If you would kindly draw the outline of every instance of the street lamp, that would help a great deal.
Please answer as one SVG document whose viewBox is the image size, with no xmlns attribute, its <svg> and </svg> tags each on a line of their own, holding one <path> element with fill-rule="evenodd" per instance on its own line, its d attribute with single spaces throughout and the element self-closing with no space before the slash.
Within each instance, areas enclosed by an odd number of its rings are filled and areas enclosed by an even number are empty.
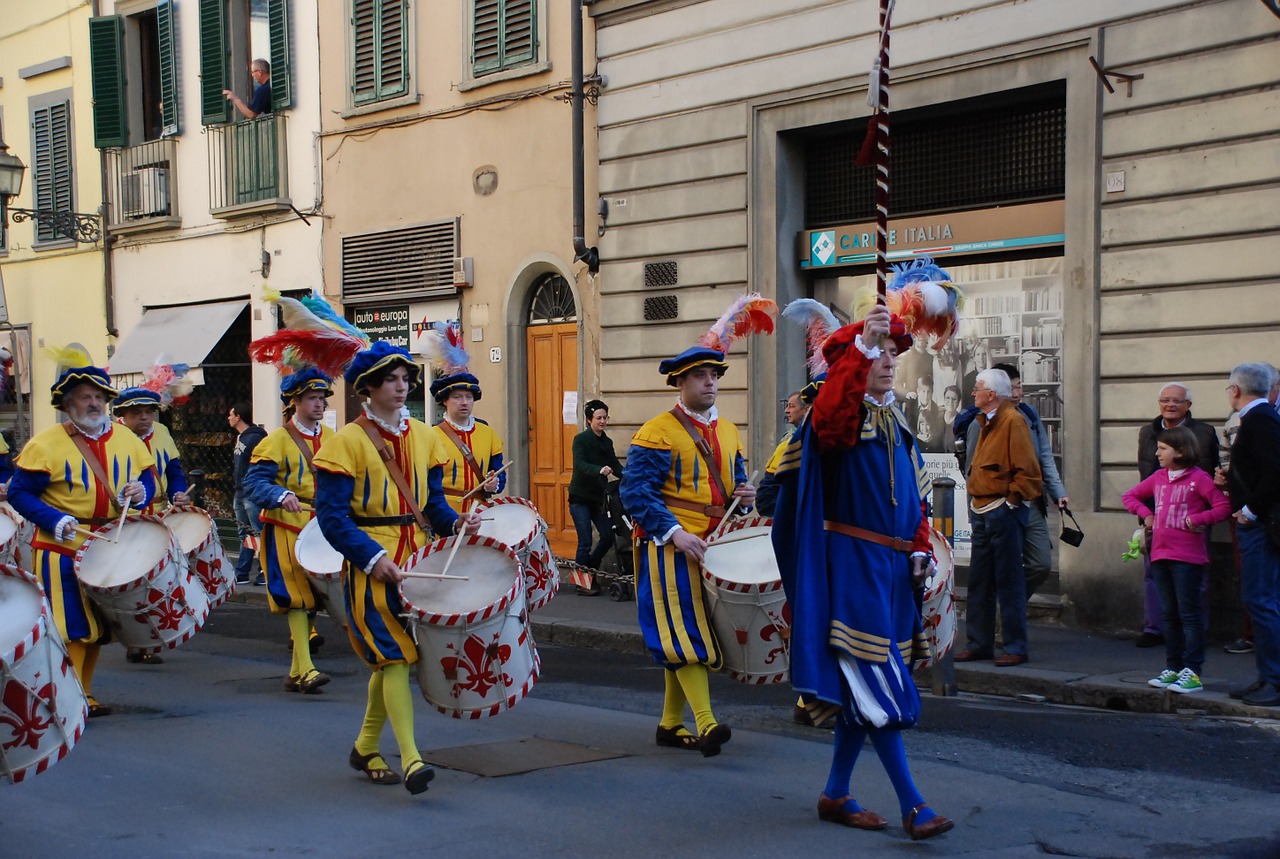
<svg viewBox="0 0 1280 859">
<path fill-rule="evenodd" d="M 26 166 L 17 156 L 10 155 L 4 140 L 0 136 L 0 235 L 4 234 L 4 222 L 11 216 L 13 223 L 20 223 L 30 220 L 53 229 L 55 236 L 64 236 L 78 243 L 96 243 L 103 237 L 98 215 L 46 209 L 9 208 L 8 204 L 20 191 Z"/>
</svg>

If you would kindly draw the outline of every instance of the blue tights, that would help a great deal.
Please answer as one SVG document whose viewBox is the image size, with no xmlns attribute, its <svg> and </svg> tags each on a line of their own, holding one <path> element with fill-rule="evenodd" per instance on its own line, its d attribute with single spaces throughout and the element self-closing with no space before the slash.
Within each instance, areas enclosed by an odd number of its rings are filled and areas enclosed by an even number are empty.
<svg viewBox="0 0 1280 859">
<path fill-rule="evenodd" d="M 847 722 L 842 716 L 836 719 L 833 758 L 825 793 L 828 798 L 838 799 L 849 795 L 853 769 L 865 740 L 869 736 L 898 797 L 902 818 L 906 818 L 912 810 L 924 802 L 911 777 L 906 757 L 901 731 L 896 729 L 870 729 Z M 930 808 L 923 808 L 914 819 L 917 824 L 923 823 L 937 816 Z M 859 810 L 860 806 L 852 799 L 843 807 L 850 811 Z"/>
</svg>

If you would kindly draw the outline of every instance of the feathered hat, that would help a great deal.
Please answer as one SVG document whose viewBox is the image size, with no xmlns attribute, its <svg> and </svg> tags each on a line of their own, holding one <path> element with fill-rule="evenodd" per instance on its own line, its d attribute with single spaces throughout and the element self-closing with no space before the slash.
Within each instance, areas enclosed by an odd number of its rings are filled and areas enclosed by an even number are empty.
<svg viewBox="0 0 1280 859">
<path fill-rule="evenodd" d="M 422 368 L 413 358 L 407 350 L 384 341 L 376 341 L 368 348 L 357 353 L 345 370 L 344 379 L 353 389 L 357 395 L 367 395 L 372 376 L 382 370 L 404 365 L 408 373 L 409 390 L 415 390 L 420 384 Z"/>
<path fill-rule="evenodd" d="M 137 406 L 154 408 L 158 410 L 162 407 L 161 396 L 157 393 L 139 386 L 125 388 L 111 403 L 113 412 L 119 414 L 128 408 Z"/>
<path fill-rule="evenodd" d="M 112 403 L 113 410 L 117 413 L 131 406 L 150 406 L 163 409 L 173 405 L 183 405 L 189 397 L 195 384 L 187 375 L 190 368 L 185 364 L 174 364 L 163 355 L 144 371 L 143 380 L 140 385 L 124 389 Z"/>
<path fill-rule="evenodd" d="M 478 378 L 469 372 L 470 357 L 462 344 L 460 328 L 445 322 L 436 322 L 424 333 L 421 351 L 438 377 L 430 385 L 430 392 L 436 404 L 442 404 L 454 390 L 469 390 L 477 401 L 483 397 Z"/>
<path fill-rule="evenodd" d="M 665 375 L 667 384 L 675 387 L 680 376 L 698 366 L 712 366 L 721 377 L 729 366 L 724 357 L 737 338 L 757 333 L 770 334 L 774 331 L 773 315 L 777 309 L 776 303 L 756 293 L 748 293 L 737 298 L 705 334 L 698 339 L 698 344 L 662 361 L 659 366 L 659 373 Z"/>
<path fill-rule="evenodd" d="M 110 397 L 115 397 L 118 392 L 112 386 L 110 377 L 106 370 L 93 365 L 92 359 L 84 346 L 78 343 L 73 343 L 62 348 L 46 347 L 46 353 L 56 361 L 58 373 L 57 379 L 51 387 L 51 404 L 56 408 L 62 408 L 64 396 L 81 383 L 87 383 L 99 389 Z"/>
<path fill-rule="evenodd" d="M 333 391 L 330 377 L 317 369 L 310 367 L 284 377 L 280 387 L 282 401 L 287 405 L 294 399 L 313 391 L 319 391 L 327 398 L 333 395 Z"/>
<path fill-rule="evenodd" d="M 892 315 L 900 318 L 906 333 L 914 338 L 928 337 L 928 344 L 936 348 L 945 344 L 959 329 L 959 311 L 963 308 L 964 297 L 962 291 L 953 283 L 950 275 L 926 256 L 893 267 L 895 274 L 886 291 L 885 302 Z M 858 291 L 854 304 L 854 317 L 861 319 L 876 302 L 876 293 L 873 287 L 865 287 Z M 903 351 L 901 343 L 898 350 Z"/>
<path fill-rule="evenodd" d="M 338 315 L 324 299 L 314 292 L 300 299 L 293 299 L 268 288 L 264 297 L 281 309 L 282 327 L 274 333 L 253 341 L 249 346 L 249 354 L 258 362 L 273 365 L 286 373 L 315 368 L 330 377 L 341 374 L 359 352 L 370 347 L 370 339 L 366 334 Z"/>
</svg>

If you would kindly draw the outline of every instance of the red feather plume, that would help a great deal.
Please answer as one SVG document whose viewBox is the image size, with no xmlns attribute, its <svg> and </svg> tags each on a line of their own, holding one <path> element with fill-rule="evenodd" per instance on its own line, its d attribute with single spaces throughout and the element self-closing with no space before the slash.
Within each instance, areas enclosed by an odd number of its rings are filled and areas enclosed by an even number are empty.
<svg viewBox="0 0 1280 859">
<path fill-rule="evenodd" d="M 275 365 L 283 370 L 292 371 L 301 366 L 313 366 L 328 375 L 338 376 L 364 346 L 357 340 L 344 332 L 335 329 L 313 330 L 284 329 L 253 341 L 249 346 L 249 352 L 254 361 Z"/>
<path fill-rule="evenodd" d="M 774 321 L 772 315 L 777 309 L 776 303 L 756 293 L 749 293 L 738 298 L 707 332 L 698 339 L 698 344 L 724 353 L 728 352 L 735 339 L 752 334 L 771 334 L 774 330 Z"/>
</svg>

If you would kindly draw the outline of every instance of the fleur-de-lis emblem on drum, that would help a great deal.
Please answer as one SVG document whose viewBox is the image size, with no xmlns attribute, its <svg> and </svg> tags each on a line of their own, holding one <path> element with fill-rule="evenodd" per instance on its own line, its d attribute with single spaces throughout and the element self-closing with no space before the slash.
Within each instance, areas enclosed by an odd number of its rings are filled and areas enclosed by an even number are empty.
<svg viewBox="0 0 1280 859">
<path fill-rule="evenodd" d="M 779 659 L 789 657 L 789 640 L 791 631 L 789 620 L 789 608 L 784 604 L 782 616 L 768 612 L 771 622 L 762 627 L 759 634 L 763 642 L 770 643 L 776 640 L 778 646 L 770 650 L 763 661 L 767 665 L 771 665 Z"/>
<path fill-rule="evenodd" d="M 511 645 L 499 644 L 499 638 L 496 633 L 491 643 L 487 643 L 477 635 L 471 635 L 463 642 L 461 654 L 443 657 L 440 662 L 447 679 L 453 681 L 452 696 L 457 699 L 463 691 L 473 691 L 483 698 L 498 682 L 510 687 L 514 680 L 502 671 L 505 662 L 511 657 Z M 453 653 L 457 654 L 456 646 L 450 642 L 446 648 Z"/>
<path fill-rule="evenodd" d="M 529 557 L 526 576 L 526 581 L 529 590 L 542 592 L 547 589 L 552 575 L 551 568 L 550 556 L 535 551 Z"/>
<path fill-rule="evenodd" d="M 211 593 L 215 592 L 219 583 L 222 561 L 220 557 L 211 561 L 197 560 L 195 564 L 195 572 L 207 591 Z"/>
<path fill-rule="evenodd" d="M 185 589 L 180 585 L 174 588 L 171 594 L 167 594 L 153 587 L 147 591 L 147 603 L 139 603 L 137 607 L 140 618 L 152 618 L 159 629 L 168 630 L 178 630 L 184 617 L 191 613 L 185 604 Z"/>
<path fill-rule="evenodd" d="M 35 698 L 29 696 L 21 683 L 10 679 L 5 685 L 3 693 L 0 697 L 4 709 L 0 711 L 0 724 L 9 727 L 12 738 L 3 743 L 0 748 L 8 749 L 24 745 L 37 750 L 41 736 L 54 724 L 53 718 L 42 718 L 38 704 L 53 700 L 55 690 L 52 682 L 36 690 Z"/>
</svg>

